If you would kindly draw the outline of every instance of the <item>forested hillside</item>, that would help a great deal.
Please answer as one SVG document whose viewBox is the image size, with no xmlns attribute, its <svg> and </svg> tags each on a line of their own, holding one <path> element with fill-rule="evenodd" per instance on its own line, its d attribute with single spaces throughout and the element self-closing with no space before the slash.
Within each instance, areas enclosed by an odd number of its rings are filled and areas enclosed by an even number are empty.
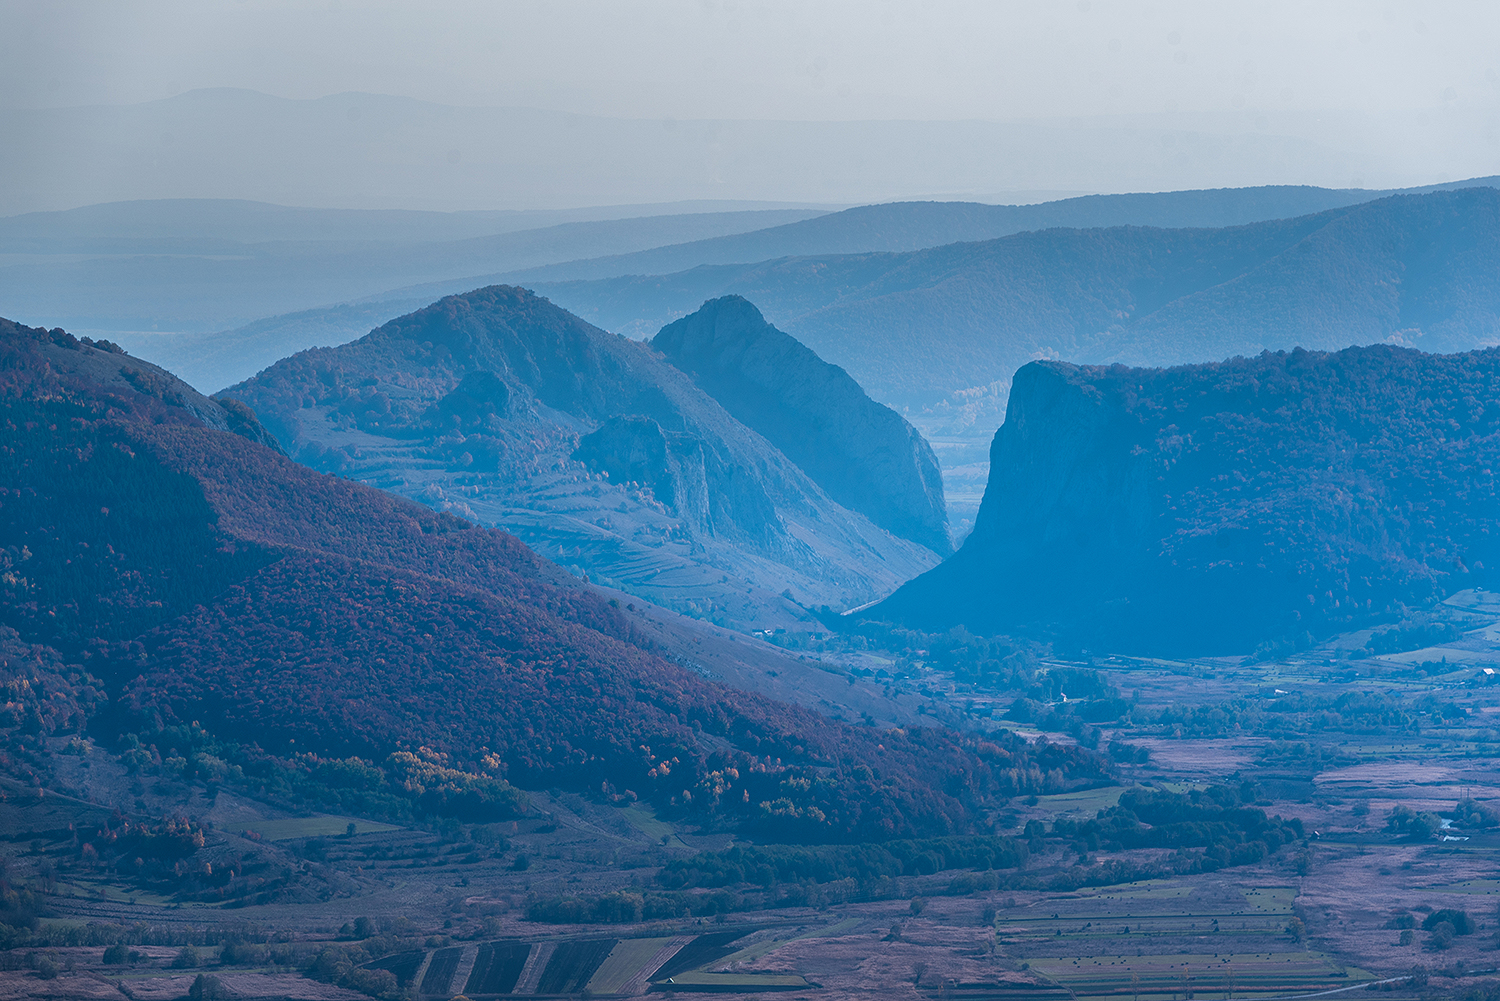
<svg viewBox="0 0 1500 1001">
<path fill-rule="evenodd" d="M 183 768 L 255 790 L 298 775 L 344 805 L 411 799 L 410 809 L 480 820 L 524 809 L 512 786 L 568 788 L 613 802 L 648 801 L 667 812 L 799 840 L 841 840 L 972 829 L 993 799 L 1101 778 L 1109 766 L 1089 752 L 1008 739 L 984 741 L 939 730 L 881 731 L 846 726 L 806 711 L 712 684 L 652 653 L 631 618 L 506 535 L 295 464 L 272 448 L 243 406 L 206 401 L 154 367 L 65 334 L 7 324 L 0 328 L 0 405 L 6 437 L 0 452 L 0 552 L 6 683 L 42 735 L 79 730 L 128 750 L 154 740 L 196 750 Z"/>
<path fill-rule="evenodd" d="M 1500 567 L 1500 507 L 1494 470 L 1500 466 L 1500 348 L 1445 357 L 1384 345 L 1331 353 L 1295 351 L 1164 370 L 1034 363 L 1018 372 L 1005 423 L 993 440 L 989 482 L 974 530 L 956 556 L 906 586 L 871 612 L 933 629 L 962 624 L 977 632 L 1014 630 L 1073 637 L 1100 648 L 1193 653 L 1247 653 L 1261 643 L 1295 644 L 1386 619 L 1459 589 L 1488 583 Z"/>
</svg>

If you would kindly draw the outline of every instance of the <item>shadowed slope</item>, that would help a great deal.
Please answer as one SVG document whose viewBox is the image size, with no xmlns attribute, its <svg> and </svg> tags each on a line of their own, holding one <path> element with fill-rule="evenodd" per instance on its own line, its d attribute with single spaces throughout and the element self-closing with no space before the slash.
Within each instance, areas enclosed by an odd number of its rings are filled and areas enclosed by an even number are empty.
<svg viewBox="0 0 1500 1001">
<path fill-rule="evenodd" d="M 873 401 L 845 371 L 824 361 L 795 339 L 768 324 L 753 305 L 737 295 L 707 302 L 697 312 L 664 328 L 650 343 L 735 417 L 767 439 L 806 472 L 836 501 L 865 515 L 886 530 L 944 554 L 950 550 L 940 472 L 933 452 L 921 435 L 894 411 Z"/>
</svg>

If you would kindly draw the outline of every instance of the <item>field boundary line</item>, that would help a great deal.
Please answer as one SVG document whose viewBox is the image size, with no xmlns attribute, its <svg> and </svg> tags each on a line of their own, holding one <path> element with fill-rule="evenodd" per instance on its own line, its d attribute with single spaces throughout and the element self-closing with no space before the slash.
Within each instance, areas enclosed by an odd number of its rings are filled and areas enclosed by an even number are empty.
<svg viewBox="0 0 1500 1001">
<path fill-rule="evenodd" d="M 1318 992 L 1290 995 L 1282 995 L 1269 998 L 1260 999 L 1260 1001 L 1293 1001 L 1293 999 L 1320 997 L 1350 991 L 1363 989 L 1388 983 L 1393 983 L 1410 979 L 1410 974 L 1381 980 L 1363 982 L 1356 984 Z"/>
</svg>

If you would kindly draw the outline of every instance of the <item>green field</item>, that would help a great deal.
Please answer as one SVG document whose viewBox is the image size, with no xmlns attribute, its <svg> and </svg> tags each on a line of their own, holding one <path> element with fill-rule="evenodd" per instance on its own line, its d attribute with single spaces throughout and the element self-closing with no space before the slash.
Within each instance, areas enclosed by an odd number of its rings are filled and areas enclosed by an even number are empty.
<svg viewBox="0 0 1500 1001">
<path fill-rule="evenodd" d="M 623 808 L 620 812 L 631 825 L 652 839 L 668 847 L 690 849 L 692 848 L 676 836 L 676 829 L 670 824 L 657 818 L 653 808 L 646 804 L 638 803 L 629 807 Z"/>
<path fill-rule="evenodd" d="M 1092 817 L 1099 811 L 1117 805 L 1124 788 L 1120 786 L 1112 786 L 1037 797 L 1038 807 L 1058 814 L 1077 813 Z"/>
<path fill-rule="evenodd" d="M 265 840 L 276 841 L 316 837 L 328 837 L 346 834 L 350 823 L 354 825 L 356 834 L 374 833 L 401 829 L 393 825 L 347 817 L 328 815 L 316 815 L 311 817 L 264 820 L 248 825 L 248 829 L 258 834 Z"/>
<path fill-rule="evenodd" d="M 657 938 L 628 939 L 618 942 L 588 982 L 585 990 L 594 994 L 616 994 L 665 946 L 672 941 L 671 937 Z"/>
<path fill-rule="evenodd" d="M 1373 973 L 1341 965 L 1320 952 L 1271 952 L 1249 954 L 1102 955 L 1069 956 L 1032 959 L 1030 968 L 1068 988 L 1078 999 L 1133 996 L 1157 998 L 1186 996 L 1255 998 L 1347 987 L 1377 978 Z"/>
</svg>

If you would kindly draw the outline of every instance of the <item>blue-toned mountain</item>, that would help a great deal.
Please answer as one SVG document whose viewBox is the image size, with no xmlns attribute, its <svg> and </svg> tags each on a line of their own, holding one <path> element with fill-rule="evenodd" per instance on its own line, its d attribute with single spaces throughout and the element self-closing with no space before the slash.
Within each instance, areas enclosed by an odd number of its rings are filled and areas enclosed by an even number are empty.
<svg viewBox="0 0 1500 1001">
<path fill-rule="evenodd" d="M 900 590 L 871 613 L 934 629 L 962 624 L 976 631 L 1016 630 L 1062 637 L 1094 648 L 1193 653 L 1246 653 L 1262 641 L 1302 641 L 1370 623 L 1492 579 L 1500 566 L 1500 349 L 1441 356 L 1383 345 L 1327 353 L 1298 350 L 1164 370 L 1034 363 L 1018 371 L 1004 424 L 993 441 L 989 482 L 974 530 L 956 555 Z"/>
</svg>

